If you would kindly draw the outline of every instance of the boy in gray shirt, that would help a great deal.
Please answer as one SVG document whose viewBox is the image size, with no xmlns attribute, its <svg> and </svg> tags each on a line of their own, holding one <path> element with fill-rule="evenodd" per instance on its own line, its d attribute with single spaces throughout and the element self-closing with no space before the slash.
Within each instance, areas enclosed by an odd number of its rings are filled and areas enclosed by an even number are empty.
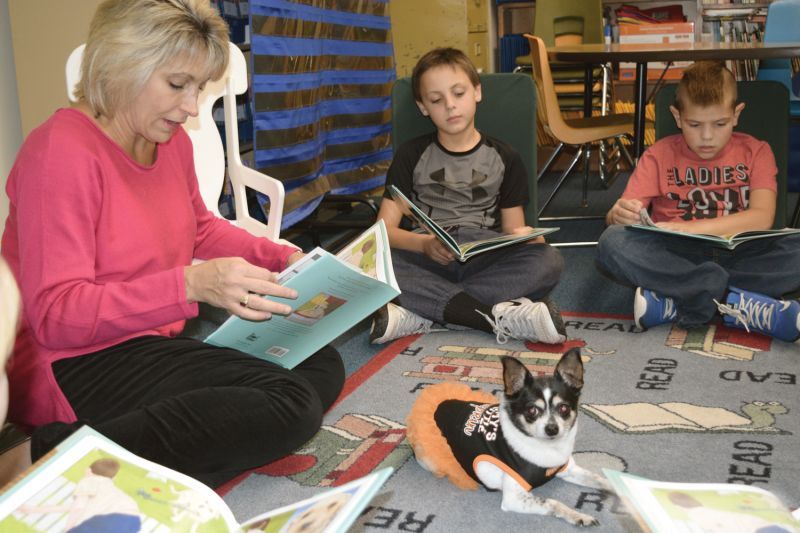
<svg viewBox="0 0 800 533">
<path fill-rule="evenodd" d="M 508 144 L 480 133 L 475 126 L 476 105 L 482 99 L 479 73 L 463 52 L 452 48 L 437 48 L 427 53 L 419 60 L 412 73 L 412 88 L 416 102 L 422 114 L 431 118 L 438 131 L 406 142 L 396 153 L 387 175 L 387 186 L 394 185 L 449 233 L 458 243 L 495 237 L 501 232 L 510 234 L 527 232 L 523 208 L 528 202 L 528 173 L 518 153 Z M 509 338 L 554 344 L 566 341 L 563 323 L 554 303 L 544 299 L 558 283 L 563 266 L 562 256 L 541 238 L 477 255 L 462 264 L 433 236 L 407 224 L 399 207 L 386 192 L 378 215 L 387 226 L 396 278 L 402 291 L 398 305 L 391 303 L 374 315 L 370 338 L 373 343 L 382 343 L 407 335 L 430 331 L 434 322 L 452 324 L 494 333 L 501 344 Z"/>
</svg>

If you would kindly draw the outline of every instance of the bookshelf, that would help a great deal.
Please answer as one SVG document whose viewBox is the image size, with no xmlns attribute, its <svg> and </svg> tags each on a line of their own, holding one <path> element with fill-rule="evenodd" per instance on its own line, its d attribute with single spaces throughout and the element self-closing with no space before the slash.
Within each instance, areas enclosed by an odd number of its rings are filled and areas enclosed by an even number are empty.
<svg viewBox="0 0 800 533">
<path fill-rule="evenodd" d="M 762 41 L 767 11 L 771 0 L 754 2 L 745 0 L 722 2 L 714 0 L 602 0 L 610 15 L 623 5 L 631 5 L 640 9 L 648 9 L 677 4 L 681 6 L 688 22 L 694 22 L 695 40 L 747 42 L 755 40 Z M 516 54 L 519 50 L 508 50 L 509 47 L 517 46 L 514 36 L 532 30 L 535 11 L 535 0 L 511 1 L 495 0 L 496 39 L 495 44 L 498 70 L 510 70 L 513 60 L 504 56 Z M 754 61 L 735 61 L 728 65 L 739 79 L 753 79 L 758 65 Z M 614 21 L 614 16 L 609 17 Z"/>
</svg>

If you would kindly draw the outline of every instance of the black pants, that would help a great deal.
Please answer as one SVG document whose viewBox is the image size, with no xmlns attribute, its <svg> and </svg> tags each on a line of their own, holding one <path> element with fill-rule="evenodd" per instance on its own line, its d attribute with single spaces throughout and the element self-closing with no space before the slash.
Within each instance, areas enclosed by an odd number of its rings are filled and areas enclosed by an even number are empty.
<svg viewBox="0 0 800 533">
<path fill-rule="evenodd" d="M 37 428 L 32 435 L 31 448 L 34 462 L 84 423 L 137 455 L 182 472 L 212 487 L 216 487 L 241 473 L 285 456 L 309 440 L 319 429 L 324 411 L 336 400 L 344 383 L 344 368 L 338 352 L 330 346 L 324 348 L 293 369 L 288 370 L 234 350 L 215 347 L 194 339 L 148 336 L 134 339 L 95 353 L 58 361 L 53 366 L 55 378 L 79 419 L 75 424 L 54 423 Z"/>
</svg>

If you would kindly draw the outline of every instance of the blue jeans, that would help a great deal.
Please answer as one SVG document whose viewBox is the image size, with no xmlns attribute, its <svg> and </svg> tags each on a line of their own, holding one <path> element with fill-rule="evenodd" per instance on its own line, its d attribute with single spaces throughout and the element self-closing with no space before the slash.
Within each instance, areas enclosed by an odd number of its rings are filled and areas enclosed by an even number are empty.
<svg viewBox="0 0 800 533">
<path fill-rule="evenodd" d="M 735 250 L 728 250 L 689 239 L 630 230 L 620 225 L 612 225 L 605 230 L 598 243 L 596 262 L 599 268 L 621 283 L 646 288 L 673 299 L 677 310 L 677 324 L 683 327 L 699 326 L 711 320 L 717 311 L 714 299 L 722 301 L 730 286 L 763 294 L 775 298 L 796 297 L 800 291 L 800 235 L 791 235 L 778 238 L 761 239 L 739 245 Z"/>
</svg>

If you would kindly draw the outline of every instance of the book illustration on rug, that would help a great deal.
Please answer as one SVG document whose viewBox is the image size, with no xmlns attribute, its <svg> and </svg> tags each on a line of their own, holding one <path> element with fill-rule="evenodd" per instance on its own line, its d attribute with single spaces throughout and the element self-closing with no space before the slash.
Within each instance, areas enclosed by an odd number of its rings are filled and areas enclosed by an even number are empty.
<svg viewBox="0 0 800 533">
<path fill-rule="evenodd" d="M 642 224 L 632 224 L 625 227 L 633 230 L 654 232 L 677 237 L 682 237 L 704 241 L 714 246 L 720 247 L 732 250 L 742 243 L 758 239 L 770 238 L 794 234 L 800 234 L 800 228 L 787 228 L 771 230 L 747 231 L 734 234 L 727 236 L 718 236 L 709 234 L 681 232 L 657 226 L 650 217 L 646 209 L 641 209 L 640 214 Z"/>
<path fill-rule="evenodd" d="M 393 468 L 384 468 L 340 486 L 326 490 L 312 497 L 265 513 L 239 524 L 222 498 L 207 486 L 190 477 L 137 456 L 88 427 L 84 426 L 63 442 L 52 452 L 34 465 L 24 477 L 7 487 L 0 497 L 0 531 L 29 532 L 61 532 L 76 527 L 94 527 L 93 531 L 169 531 L 266 533 L 312 531 L 331 533 L 347 531 L 391 474 Z"/>
<path fill-rule="evenodd" d="M 394 185 L 389 185 L 389 191 L 392 197 L 397 202 L 402 214 L 413 220 L 421 227 L 438 238 L 440 242 L 448 248 L 460 262 L 464 262 L 473 256 L 487 251 L 531 240 L 543 235 L 558 231 L 558 227 L 540 228 L 533 228 L 528 234 L 500 235 L 498 237 L 459 244 L 446 231 L 415 205 Z"/>
<path fill-rule="evenodd" d="M 748 485 L 720 483 L 683 483 L 655 481 L 604 468 L 604 473 L 625 505 L 644 530 L 657 532 L 691 531 L 784 532 L 800 532 L 800 513 L 797 509 L 793 514 L 773 493 L 761 488 Z"/>
<path fill-rule="evenodd" d="M 298 291 L 298 299 L 292 300 L 270 296 L 266 297 L 292 306 L 293 312 L 286 316 L 274 315 L 270 320 L 255 322 L 232 316 L 204 340 L 210 344 L 233 348 L 291 369 L 401 293 L 394 276 L 385 224 L 380 220 L 334 256 L 318 246 L 278 275 L 277 282 Z"/>
</svg>

